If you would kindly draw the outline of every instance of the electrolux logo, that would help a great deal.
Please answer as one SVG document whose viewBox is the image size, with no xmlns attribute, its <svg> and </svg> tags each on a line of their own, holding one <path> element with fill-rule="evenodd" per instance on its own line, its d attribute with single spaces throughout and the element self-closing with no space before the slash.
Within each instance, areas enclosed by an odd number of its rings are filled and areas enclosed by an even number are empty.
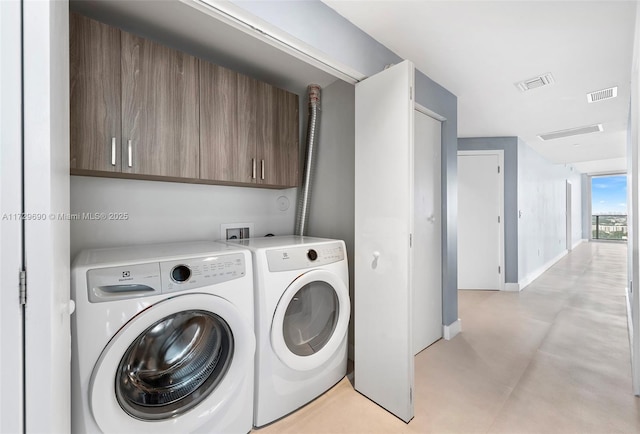
<svg viewBox="0 0 640 434">
<path fill-rule="evenodd" d="M 129 270 L 124 270 L 126 271 L 122 271 L 122 278 L 118 280 L 120 281 L 124 281 L 133 280 L 133 279 Z"/>
</svg>

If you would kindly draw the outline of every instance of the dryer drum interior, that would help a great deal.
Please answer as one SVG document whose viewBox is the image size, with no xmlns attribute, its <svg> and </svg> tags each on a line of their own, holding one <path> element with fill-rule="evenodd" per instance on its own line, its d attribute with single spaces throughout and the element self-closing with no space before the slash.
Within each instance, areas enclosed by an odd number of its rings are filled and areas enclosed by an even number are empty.
<svg viewBox="0 0 640 434">
<path fill-rule="evenodd" d="M 228 370 L 233 356 L 233 335 L 227 323 L 219 316 L 210 312 L 198 310 L 193 310 L 175 313 L 158 321 L 149 327 L 130 345 L 119 363 L 115 380 L 116 397 L 123 410 L 131 416 L 143 420 L 160 420 L 177 416 L 194 407 L 208 396 L 220 382 Z"/>
<path fill-rule="evenodd" d="M 337 295 L 334 288 L 325 282 L 315 281 L 305 285 L 296 293 L 287 307 L 283 323 L 283 331 L 285 343 L 290 351 L 299 356 L 308 356 L 316 353 L 323 348 L 332 337 L 335 330 L 339 313 L 339 304 Z"/>
</svg>

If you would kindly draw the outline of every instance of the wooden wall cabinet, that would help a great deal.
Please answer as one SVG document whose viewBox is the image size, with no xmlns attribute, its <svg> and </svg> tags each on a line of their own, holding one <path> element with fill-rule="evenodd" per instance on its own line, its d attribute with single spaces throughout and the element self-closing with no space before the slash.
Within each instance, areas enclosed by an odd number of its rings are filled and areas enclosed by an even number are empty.
<svg viewBox="0 0 640 434">
<path fill-rule="evenodd" d="M 70 170 L 81 169 L 96 171 L 121 172 L 121 113 L 120 42 L 121 32 L 117 29 L 76 14 L 70 14 L 70 90 Z"/>
<path fill-rule="evenodd" d="M 122 80 L 122 137 L 125 150 L 122 161 L 123 172 L 127 173 L 184 178 L 197 178 L 199 174 L 199 104 L 198 81 L 198 59 L 194 57 L 129 33 L 122 32 L 121 74 Z"/>
<path fill-rule="evenodd" d="M 299 119 L 298 96 L 241 74 L 201 61 L 200 65 L 201 143 L 200 175 L 202 179 L 275 187 L 293 187 L 299 185 Z"/>
<path fill-rule="evenodd" d="M 71 174 L 172 180 L 171 181 L 261 186 L 276 188 L 299 186 L 299 121 L 298 96 L 254 79 L 82 16 L 72 13 L 70 46 L 71 60 Z"/>
</svg>

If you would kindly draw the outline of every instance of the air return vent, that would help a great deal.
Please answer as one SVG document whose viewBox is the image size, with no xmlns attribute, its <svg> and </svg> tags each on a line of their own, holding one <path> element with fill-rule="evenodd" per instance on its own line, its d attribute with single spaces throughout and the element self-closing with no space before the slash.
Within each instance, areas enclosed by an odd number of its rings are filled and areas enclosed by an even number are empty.
<svg viewBox="0 0 640 434">
<path fill-rule="evenodd" d="M 534 77 L 514 84 L 522 91 L 526 91 L 545 86 L 554 83 L 554 79 L 551 73 L 547 73 L 540 76 Z"/>
<path fill-rule="evenodd" d="M 542 134 L 538 136 L 541 140 L 549 140 L 572 136 L 603 131 L 602 124 L 593 125 L 564 130 Z"/>
<path fill-rule="evenodd" d="M 592 92 L 587 94 L 587 99 L 589 103 L 591 103 L 614 98 L 617 96 L 617 86 L 609 88 L 600 90 Z"/>
</svg>

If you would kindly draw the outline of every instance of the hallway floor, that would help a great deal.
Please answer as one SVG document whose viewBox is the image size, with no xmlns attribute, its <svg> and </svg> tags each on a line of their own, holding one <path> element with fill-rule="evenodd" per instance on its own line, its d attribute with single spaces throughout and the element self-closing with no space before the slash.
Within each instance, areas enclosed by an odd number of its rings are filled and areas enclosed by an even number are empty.
<svg viewBox="0 0 640 434">
<path fill-rule="evenodd" d="M 459 313 L 463 332 L 450 341 L 440 340 L 415 357 L 415 418 L 407 425 L 355 391 L 348 379 L 344 379 L 328 392 L 293 414 L 255 432 L 259 434 L 281 433 L 640 433 L 640 399 L 632 395 L 625 295 L 626 277 L 626 245 L 610 243 L 583 243 L 520 293 L 488 291 L 459 291 Z"/>
</svg>

